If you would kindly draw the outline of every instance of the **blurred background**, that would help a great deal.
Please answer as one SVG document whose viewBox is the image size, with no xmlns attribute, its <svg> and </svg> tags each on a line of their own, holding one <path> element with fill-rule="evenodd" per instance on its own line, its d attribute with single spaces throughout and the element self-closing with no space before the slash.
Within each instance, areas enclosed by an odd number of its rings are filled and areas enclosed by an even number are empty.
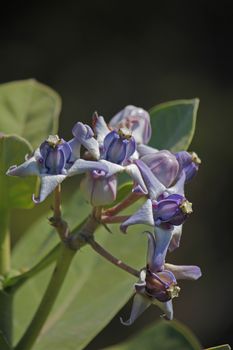
<svg viewBox="0 0 233 350">
<path fill-rule="evenodd" d="M 233 165 L 232 133 L 233 129 L 233 16 L 232 1 L 159 1 L 148 2 L 102 0 L 90 2 L 77 0 L 67 2 L 31 2 L 27 1 L 7 2 L 1 11 L 0 32 L 0 83 L 33 77 L 57 90 L 63 98 L 63 107 L 60 125 L 60 135 L 69 140 L 71 133 L 71 129 L 76 120 L 89 121 L 95 109 L 108 119 L 127 104 L 133 104 L 148 109 L 159 103 L 174 99 L 199 97 L 201 101 L 198 116 L 196 134 L 190 149 L 196 151 L 203 161 L 198 175 L 187 188 L 187 197 L 193 202 L 195 213 L 185 225 L 181 249 L 170 255 L 170 262 L 182 264 L 196 264 L 202 267 L 203 276 L 199 281 L 181 284 L 182 290 L 181 297 L 175 300 L 175 317 L 190 326 L 205 347 L 226 343 L 233 344 L 233 319 L 232 315 L 233 303 L 231 296 L 233 285 L 232 276 L 233 250 L 231 202 L 230 190 Z M 140 329 L 141 325 L 159 317 L 159 311 L 155 308 L 150 308 L 133 327 L 129 329 L 120 325 L 118 315 L 112 322 L 86 349 L 90 350 L 99 348 L 117 341 Z M 17 223 L 18 233 L 22 232 L 29 223 L 25 220 Z M 38 210 L 33 209 L 33 218 L 41 214 L 48 204 L 44 203 Z M 126 315 L 129 311 L 129 305 L 120 314 Z M 67 191 L 67 197 L 74 184 Z M 23 214 L 16 213 L 18 218 Z"/>
</svg>

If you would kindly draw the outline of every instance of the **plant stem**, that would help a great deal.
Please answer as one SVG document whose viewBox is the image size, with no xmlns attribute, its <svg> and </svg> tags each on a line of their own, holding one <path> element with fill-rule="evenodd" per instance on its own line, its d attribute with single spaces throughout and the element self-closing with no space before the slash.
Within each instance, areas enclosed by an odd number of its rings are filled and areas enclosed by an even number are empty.
<svg viewBox="0 0 233 350">
<path fill-rule="evenodd" d="M 54 213 L 54 219 L 60 220 L 62 215 L 61 210 L 61 184 L 60 184 L 55 188 L 54 193 L 54 209 L 53 207 Z"/>
<path fill-rule="evenodd" d="M 102 216 L 101 222 L 104 223 L 121 223 L 129 218 L 129 216 Z"/>
<path fill-rule="evenodd" d="M 6 210 L 1 210 L 0 215 L 0 275 L 6 276 L 10 269 L 10 243 L 9 220 L 9 212 Z M 11 343 L 12 323 L 12 296 L 2 290 L 0 293 L 0 329 L 2 333 L 3 333 L 9 344 Z"/>
<path fill-rule="evenodd" d="M 52 217 L 50 218 L 49 219 L 51 225 L 56 228 L 56 230 L 60 237 L 61 241 L 63 241 L 63 242 L 67 239 L 69 232 L 69 230 L 67 222 L 62 219 L 61 204 L 61 186 L 60 184 L 55 188 L 54 193 L 54 204 L 53 209 L 54 213 Z"/>
<path fill-rule="evenodd" d="M 95 251 L 100 255 L 113 264 L 127 272 L 137 277 L 139 277 L 140 273 L 139 271 L 131 267 L 123 262 L 112 255 L 107 251 L 92 238 L 88 239 L 88 242 Z"/>
<path fill-rule="evenodd" d="M 9 272 L 10 268 L 10 242 L 9 221 L 9 212 L 4 210 L 3 209 L 0 213 L 0 275 L 5 275 Z"/>
<path fill-rule="evenodd" d="M 5 282 L 3 284 L 4 289 L 10 293 L 13 293 L 20 287 L 30 278 L 38 273 L 47 267 L 54 262 L 55 262 L 58 257 L 59 253 L 60 253 L 61 243 L 58 243 L 46 256 L 30 269 L 27 271 L 21 274 L 11 278 Z"/>
<path fill-rule="evenodd" d="M 60 255 L 57 261 L 57 263 L 50 281 L 40 304 L 30 324 L 25 333 L 15 348 L 15 350 L 30 350 L 35 342 L 49 314 L 53 306 L 58 295 L 64 280 L 67 273 L 72 260 L 76 252 L 70 249 L 69 249 L 62 243 Z"/>
<path fill-rule="evenodd" d="M 123 210 L 127 208 L 143 197 L 145 196 L 142 194 L 136 193 L 132 193 L 130 194 L 120 202 L 113 207 L 105 210 L 103 214 L 107 216 L 114 216 Z"/>
</svg>

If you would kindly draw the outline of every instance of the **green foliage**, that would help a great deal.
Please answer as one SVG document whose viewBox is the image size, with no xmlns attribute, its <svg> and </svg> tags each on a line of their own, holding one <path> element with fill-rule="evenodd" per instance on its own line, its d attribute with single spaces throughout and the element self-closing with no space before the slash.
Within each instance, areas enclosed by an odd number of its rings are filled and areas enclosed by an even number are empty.
<svg viewBox="0 0 233 350">
<path fill-rule="evenodd" d="M 3 350 L 11 350 L 11 348 L 7 341 L 7 340 L 1 331 L 0 332 L 0 349 Z"/>
<path fill-rule="evenodd" d="M 0 132 L 8 134 L 15 133 L 25 138 L 32 144 L 35 149 L 49 134 L 57 133 L 58 127 L 58 118 L 61 108 L 61 100 L 59 95 L 49 87 L 40 83 L 33 79 L 28 79 L 30 80 L 19 81 L 3 84 L 0 87 L 0 113 L 1 117 L 0 122 Z"/>
<path fill-rule="evenodd" d="M 24 162 L 25 155 L 32 152 L 30 144 L 24 139 L 18 136 L 6 136 L 2 135 L 0 138 L 0 199 L 1 197 L 0 206 L 0 211 L 4 212 L 8 211 L 13 208 L 30 208 L 33 204 L 32 199 L 32 195 L 35 191 L 36 179 L 35 177 L 22 178 L 6 176 L 6 172 L 10 166 Z"/>
<path fill-rule="evenodd" d="M 35 346 L 34 350 L 53 349 L 62 350 L 66 348 L 77 350 L 82 348 L 92 340 L 95 335 L 101 331 L 128 300 L 133 292 L 133 283 L 137 280 L 132 276 L 128 275 L 99 256 L 89 247 L 84 247 L 75 257 L 55 306 L 43 330 L 38 342 Z M 116 227 L 112 225 L 111 229 L 115 234 L 109 234 L 102 226 L 96 233 L 97 240 L 107 249 L 115 255 L 135 267 L 141 268 L 145 262 L 146 238 L 140 233 L 144 230 L 140 226 L 128 235 L 122 235 Z M 14 251 L 13 258 L 15 266 L 29 266 L 35 263 L 49 251 L 58 241 L 56 234 L 47 224 L 43 218 L 32 227 L 30 231 L 24 235 Z M 16 339 L 18 340 L 36 309 L 51 273 L 51 267 L 24 284 L 15 295 L 14 305 L 15 311 L 14 324 Z M 78 213 L 79 221 L 91 211 L 79 196 L 75 195 L 72 202 L 66 210 L 65 219 L 73 218 L 72 227 L 78 223 L 74 221 Z"/>
<path fill-rule="evenodd" d="M 153 136 L 150 142 L 150 146 L 160 149 L 168 149 L 174 152 L 183 150 L 187 150 L 192 140 L 194 133 L 195 129 L 196 117 L 199 103 L 199 99 L 194 99 L 190 100 L 177 100 L 169 102 L 163 103 L 154 107 L 150 111 L 151 121 L 153 132 Z"/>
<path fill-rule="evenodd" d="M 149 327 L 144 329 L 135 336 L 128 340 L 120 344 L 106 348 L 105 350 L 139 350 L 143 349 L 148 350 L 152 350 L 156 349 L 163 350 L 201 350 L 201 346 L 196 338 L 190 331 L 187 327 L 176 321 L 166 322 L 167 321 L 162 321 L 156 323 Z"/>
</svg>

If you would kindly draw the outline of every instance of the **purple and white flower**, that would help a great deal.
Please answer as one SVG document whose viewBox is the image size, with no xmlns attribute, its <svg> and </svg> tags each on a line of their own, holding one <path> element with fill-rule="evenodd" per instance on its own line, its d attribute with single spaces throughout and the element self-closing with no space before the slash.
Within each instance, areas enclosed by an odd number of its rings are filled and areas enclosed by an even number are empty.
<svg viewBox="0 0 233 350">
<path fill-rule="evenodd" d="M 161 182 L 157 178 L 149 167 L 141 160 L 134 161 L 140 170 L 145 184 L 146 185 L 149 197 L 141 208 L 124 222 L 121 225 L 121 229 L 124 233 L 129 226 L 137 224 L 147 224 L 155 228 L 155 236 L 158 244 L 171 246 L 168 248 L 171 250 L 178 248 L 182 231 L 182 225 L 192 211 L 192 205 L 185 198 L 184 193 L 185 171 L 181 174 L 180 178 L 174 186 L 168 188 Z"/>
<path fill-rule="evenodd" d="M 72 140 L 67 142 L 56 135 L 50 135 L 47 140 L 42 143 L 39 148 L 35 150 L 33 156 L 28 158 L 25 162 L 18 166 L 14 165 L 9 168 L 6 175 L 15 176 L 36 176 L 40 177 L 41 183 L 39 194 L 37 198 L 33 194 L 33 199 L 35 203 L 39 203 L 46 199 L 47 196 L 61 183 L 66 179 L 66 177 L 85 172 L 91 169 L 108 171 L 108 168 L 104 165 L 97 162 L 90 162 L 79 159 L 80 155 L 80 150 L 81 144 L 76 140 Z M 91 147 L 80 138 L 80 141 L 85 144 L 91 152 Z"/>
<path fill-rule="evenodd" d="M 164 263 L 167 250 L 167 245 L 159 246 L 153 234 L 149 232 L 147 233 L 148 239 L 147 266 L 141 270 L 139 282 L 135 284 L 135 294 L 130 318 L 126 321 L 121 320 L 122 324 L 129 326 L 152 304 L 159 306 L 165 314 L 165 317 L 169 320 L 173 320 L 173 308 L 172 299 L 179 296 L 180 288 L 177 283 L 177 280 L 182 279 L 196 280 L 201 277 L 201 271 L 199 267 L 195 266 L 178 266 Z"/>
<path fill-rule="evenodd" d="M 108 168 L 108 172 L 95 169 L 87 173 L 81 187 L 86 198 L 93 205 L 105 205 L 114 201 L 116 197 L 117 185 L 116 173 L 125 172 L 131 176 L 135 182 L 142 186 L 142 191 L 147 194 L 147 191 L 140 172 L 137 166 L 131 162 L 131 156 L 135 153 L 136 147 L 136 142 L 130 130 L 121 128 L 118 130 L 109 130 L 103 118 L 95 113 L 93 119 L 96 139 L 92 140 L 94 134 L 90 128 L 86 126 L 80 125 L 81 123 L 76 124 L 73 129 L 73 135 L 78 142 L 82 142 L 83 145 L 85 139 L 86 143 L 85 145 L 88 150 L 89 154 L 101 164 Z M 88 144 L 91 139 L 92 145 Z"/>
<path fill-rule="evenodd" d="M 186 182 L 189 182 L 196 174 L 198 170 L 201 163 L 201 161 L 197 154 L 194 152 L 181 151 L 176 153 L 175 154 L 176 158 L 179 164 L 179 171 L 178 176 L 183 172 L 181 171 L 185 171 L 186 179 L 185 183 Z"/>
</svg>

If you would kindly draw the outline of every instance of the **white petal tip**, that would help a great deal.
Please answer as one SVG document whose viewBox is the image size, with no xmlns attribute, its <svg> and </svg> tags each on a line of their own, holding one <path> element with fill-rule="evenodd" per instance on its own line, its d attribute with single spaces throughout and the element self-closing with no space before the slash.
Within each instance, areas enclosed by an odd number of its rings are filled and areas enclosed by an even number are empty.
<svg viewBox="0 0 233 350">
<path fill-rule="evenodd" d="M 126 321 L 122 321 L 124 320 L 120 317 L 120 321 L 122 325 L 127 326 L 131 326 L 132 324 L 131 320 L 130 319 Z"/>
</svg>

